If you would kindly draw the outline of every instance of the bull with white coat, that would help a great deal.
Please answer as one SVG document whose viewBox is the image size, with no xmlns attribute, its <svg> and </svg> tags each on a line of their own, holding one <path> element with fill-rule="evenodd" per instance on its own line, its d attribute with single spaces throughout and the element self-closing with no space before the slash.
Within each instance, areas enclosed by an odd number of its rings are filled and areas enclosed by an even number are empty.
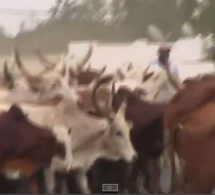
<svg viewBox="0 0 215 195">
<path fill-rule="evenodd" d="M 36 107 L 21 105 L 22 109 L 27 113 L 29 118 L 36 123 L 45 126 L 53 128 L 57 133 L 61 135 L 67 145 L 67 158 L 65 162 L 72 166 L 73 169 L 80 169 L 81 171 L 79 177 L 84 178 L 80 183 L 84 193 L 89 192 L 87 187 L 86 174 L 87 170 L 93 165 L 94 161 L 100 157 L 117 160 L 120 158 L 124 158 L 128 161 L 132 161 L 136 154 L 131 144 L 129 135 L 130 123 L 125 122 L 124 115 L 125 106 L 124 103 L 116 114 L 111 111 L 105 118 L 101 119 L 87 115 L 77 107 L 77 102 L 78 98 L 74 90 L 71 90 L 67 83 L 66 87 L 61 89 L 63 100 L 55 106 L 38 106 Z M 63 137 L 61 131 L 65 130 L 72 129 L 71 137 L 63 133 Z M 48 190 L 49 193 L 53 192 L 53 187 L 49 181 Z M 73 156 L 72 165 L 66 161 L 72 156 Z M 54 174 L 51 167 L 47 174 L 50 176 Z M 1 105 L 1 109 L 6 109 L 9 105 Z M 58 170 L 60 169 L 59 162 L 58 164 Z M 56 160 L 57 163 L 60 160 Z"/>
</svg>

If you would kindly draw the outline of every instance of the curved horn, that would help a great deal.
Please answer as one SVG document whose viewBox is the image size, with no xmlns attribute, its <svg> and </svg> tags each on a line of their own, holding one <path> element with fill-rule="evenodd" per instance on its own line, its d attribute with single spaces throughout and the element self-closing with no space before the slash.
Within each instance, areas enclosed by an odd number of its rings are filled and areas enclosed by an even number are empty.
<svg viewBox="0 0 215 195">
<path fill-rule="evenodd" d="M 115 82 L 113 82 L 112 85 L 111 89 L 111 93 L 110 93 L 107 105 L 108 114 L 111 114 L 113 109 L 112 110 L 113 99 L 115 92 Z"/>
<path fill-rule="evenodd" d="M 99 75 L 101 76 L 105 71 L 107 67 L 108 66 L 105 66 L 100 70 Z"/>
<path fill-rule="evenodd" d="M 22 74 L 27 78 L 30 78 L 28 77 L 32 78 L 34 76 L 30 74 L 25 68 L 21 60 L 20 55 L 17 48 L 15 46 L 14 48 L 14 58 L 17 65 L 17 66 Z"/>
<path fill-rule="evenodd" d="M 91 68 L 91 63 L 89 63 L 87 69 L 88 72 L 92 67 Z"/>
<path fill-rule="evenodd" d="M 99 78 L 100 80 L 101 75 L 102 76 L 106 69 L 106 66 L 104 66 L 97 74 L 94 80 L 97 81 Z"/>
<path fill-rule="evenodd" d="M 3 70 L 4 81 L 9 84 L 9 87 L 12 88 L 14 84 L 14 79 L 13 75 L 9 72 L 8 67 L 7 61 L 5 61 L 3 67 L 4 67 Z"/>
<path fill-rule="evenodd" d="M 115 83 L 114 81 L 112 85 L 111 91 L 112 97 L 114 95 L 116 91 Z"/>
<path fill-rule="evenodd" d="M 54 69 L 55 71 L 61 73 L 65 73 L 65 56 L 63 53 L 60 57 L 60 59 L 59 63 L 57 63 Z"/>
<path fill-rule="evenodd" d="M 106 69 L 106 66 L 104 66 L 96 75 L 94 79 L 93 79 L 89 85 L 89 88 L 92 88 L 97 84 L 98 80 L 99 80 Z M 110 74 L 107 76 L 112 76 Z"/>
<path fill-rule="evenodd" d="M 118 115 L 125 116 L 125 114 L 127 106 L 127 98 L 124 98 L 116 114 Z"/>
<path fill-rule="evenodd" d="M 130 62 L 127 67 L 127 71 L 131 71 L 134 67 L 132 63 L 133 62 Z"/>
<path fill-rule="evenodd" d="M 142 82 L 146 82 L 154 73 L 155 72 L 149 72 L 149 70 L 150 66 L 148 65 L 144 70 L 142 76 Z"/>
<path fill-rule="evenodd" d="M 41 49 L 36 49 L 35 52 L 36 55 L 43 66 L 47 69 L 53 69 L 56 65 L 56 63 L 51 62 L 44 56 L 40 50 Z"/>
<path fill-rule="evenodd" d="M 142 80 L 143 83 L 147 81 L 148 81 L 148 79 L 152 78 L 150 77 L 154 75 L 154 72 L 149 72 L 151 73 L 144 74 Z"/>
<path fill-rule="evenodd" d="M 93 51 L 93 45 L 91 44 L 88 51 L 86 55 L 81 61 L 81 62 L 77 64 L 77 70 L 79 73 L 86 64 L 89 60 L 92 55 Z"/>
<path fill-rule="evenodd" d="M 43 76 L 51 71 L 51 69 L 45 69 L 43 70 L 36 75 L 37 76 Z"/>
<path fill-rule="evenodd" d="M 64 77 L 63 78 L 68 85 L 69 87 L 70 75 L 70 70 L 68 66 L 66 66 L 68 65 L 64 66 Z"/>
<path fill-rule="evenodd" d="M 120 68 L 119 67 L 116 71 L 117 74 L 120 80 L 124 80 L 125 79 L 125 75 L 124 74 Z"/>
<path fill-rule="evenodd" d="M 144 69 L 143 74 L 143 75 L 147 74 L 148 71 L 150 67 L 148 64 L 147 67 Z"/>
<path fill-rule="evenodd" d="M 113 79 L 113 78 L 114 77 L 109 75 L 105 77 L 101 79 L 100 79 L 94 87 L 92 91 L 92 95 L 91 97 L 92 103 L 95 109 L 97 114 L 101 116 L 105 116 L 105 115 L 104 111 L 103 111 L 98 103 L 97 96 L 97 92 L 99 88 L 103 85 L 110 83 Z"/>
<path fill-rule="evenodd" d="M 60 57 L 59 62 L 54 65 L 54 68 L 47 68 L 43 70 L 39 73 L 36 75 L 41 76 L 42 76 L 52 71 L 57 71 L 55 72 L 62 74 L 60 75 L 64 75 L 65 73 L 65 56 L 63 53 Z"/>
</svg>

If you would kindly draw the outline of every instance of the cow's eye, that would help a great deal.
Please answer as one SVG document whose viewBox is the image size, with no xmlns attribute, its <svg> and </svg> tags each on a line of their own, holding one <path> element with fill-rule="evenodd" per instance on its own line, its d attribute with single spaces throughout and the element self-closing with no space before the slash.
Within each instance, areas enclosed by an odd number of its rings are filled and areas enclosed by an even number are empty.
<svg viewBox="0 0 215 195">
<path fill-rule="evenodd" d="M 31 89 L 34 93 L 35 91 L 35 93 L 40 91 L 39 87 L 35 86 L 32 86 Z"/>
<path fill-rule="evenodd" d="M 52 89 L 55 89 L 58 85 L 58 83 L 53 83 L 51 86 Z"/>
<path fill-rule="evenodd" d="M 116 136 L 121 137 L 123 136 L 123 133 L 120 131 L 116 131 Z"/>
</svg>

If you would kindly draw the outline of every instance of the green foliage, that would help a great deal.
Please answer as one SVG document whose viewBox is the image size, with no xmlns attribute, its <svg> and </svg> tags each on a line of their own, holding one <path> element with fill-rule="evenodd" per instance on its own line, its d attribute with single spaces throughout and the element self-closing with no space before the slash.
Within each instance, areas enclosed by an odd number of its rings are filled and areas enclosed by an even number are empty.
<svg viewBox="0 0 215 195">
<path fill-rule="evenodd" d="M 214 33 L 215 33 L 215 22 L 214 24 L 215 16 L 215 1 L 213 0 L 208 0 L 208 3 L 203 10 L 199 19 L 200 20 L 194 21 L 194 24 L 196 28 L 198 31 L 203 33 L 204 34 L 208 34 L 209 32 Z"/>
</svg>

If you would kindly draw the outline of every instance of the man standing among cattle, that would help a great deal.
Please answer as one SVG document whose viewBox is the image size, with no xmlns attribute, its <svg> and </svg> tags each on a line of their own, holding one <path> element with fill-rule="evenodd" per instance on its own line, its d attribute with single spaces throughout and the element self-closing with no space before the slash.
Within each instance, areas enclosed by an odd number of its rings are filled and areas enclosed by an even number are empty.
<svg viewBox="0 0 215 195">
<path fill-rule="evenodd" d="M 158 50 L 158 59 L 155 61 L 149 64 L 150 71 L 152 68 L 154 72 L 155 71 L 162 71 L 164 69 L 169 69 L 171 76 L 176 79 L 179 80 L 179 72 L 178 67 L 169 62 L 169 58 L 171 50 L 171 47 L 167 45 L 161 45 Z"/>
<path fill-rule="evenodd" d="M 148 65 L 148 66 L 143 73 L 144 77 L 148 77 L 145 75 L 151 75 L 150 78 L 145 81 L 144 82 L 146 90 L 149 95 L 145 98 L 151 101 L 163 103 L 167 103 L 180 88 L 181 88 L 179 76 L 179 72 L 177 66 L 174 66 L 169 60 L 170 53 L 171 49 L 168 45 L 163 45 L 159 47 L 158 52 L 158 58 L 154 61 Z"/>
</svg>

